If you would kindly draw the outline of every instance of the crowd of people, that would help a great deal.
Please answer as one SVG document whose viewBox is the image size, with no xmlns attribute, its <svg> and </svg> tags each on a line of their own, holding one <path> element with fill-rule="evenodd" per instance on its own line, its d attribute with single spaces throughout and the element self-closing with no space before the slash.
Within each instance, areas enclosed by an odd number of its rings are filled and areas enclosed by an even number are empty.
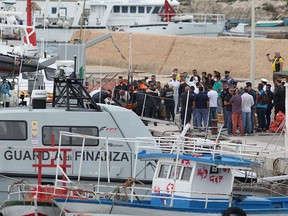
<svg viewBox="0 0 288 216">
<path fill-rule="evenodd" d="M 280 111 L 285 112 L 285 87 L 281 80 L 275 80 L 275 85 L 274 90 L 265 78 L 261 79 L 261 83 L 257 84 L 257 89 L 253 89 L 252 82 L 246 82 L 245 87 L 238 87 L 238 81 L 232 78 L 229 71 L 225 70 L 223 78 L 220 72 L 216 71 L 210 73 L 202 72 L 200 76 L 195 68 L 190 77 L 187 72 L 179 73 L 176 68 L 172 70 L 171 80 L 162 86 L 161 82 L 157 81 L 154 74 L 149 81 L 148 78 L 132 82 L 129 86 L 124 80 L 123 77 L 119 77 L 119 81 L 116 85 L 113 92 L 107 91 L 98 93 L 93 96 L 95 100 L 103 103 L 106 97 L 112 98 L 117 104 L 126 103 L 136 104 L 133 110 L 137 115 L 142 116 L 167 120 L 168 121 L 175 121 L 175 116 L 179 113 L 182 126 L 190 123 L 201 132 L 208 130 L 213 119 L 217 119 L 217 114 L 222 114 L 224 121 L 224 128 L 227 128 L 227 134 L 233 136 L 247 134 L 269 130 L 269 126 L 271 122 L 272 110 L 274 109 L 273 117 Z M 256 126 L 256 115 L 258 124 Z"/>
</svg>

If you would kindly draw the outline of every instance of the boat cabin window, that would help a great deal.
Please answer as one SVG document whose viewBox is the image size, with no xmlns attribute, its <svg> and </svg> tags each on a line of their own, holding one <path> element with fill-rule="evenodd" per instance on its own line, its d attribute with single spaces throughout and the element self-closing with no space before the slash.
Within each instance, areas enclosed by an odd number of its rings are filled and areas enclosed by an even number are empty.
<svg viewBox="0 0 288 216">
<path fill-rule="evenodd" d="M 158 14 L 158 12 L 159 12 L 161 7 L 157 6 L 155 6 L 152 12 L 152 14 Z"/>
<path fill-rule="evenodd" d="M 144 13 L 145 12 L 145 8 L 143 6 L 139 6 L 138 9 L 138 13 Z"/>
<path fill-rule="evenodd" d="M 173 165 L 169 175 L 169 179 L 174 179 L 175 173 L 175 166 Z M 179 179 L 181 168 L 181 166 L 177 166 L 176 173 L 176 179 Z"/>
<path fill-rule="evenodd" d="M 136 13 L 136 6 L 130 6 L 130 13 Z"/>
<path fill-rule="evenodd" d="M 27 140 L 27 123 L 24 121 L 0 121 L 0 140 Z"/>
<path fill-rule="evenodd" d="M 188 181 L 190 180 L 191 175 L 192 171 L 192 167 L 184 167 L 181 178 L 181 180 Z"/>
<path fill-rule="evenodd" d="M 52 7 L 51 10 L 51 14 L 56 14 L 57 12 L 57 7 Z"/>
<path fill-rule="evenodd" d="M 122 6 L 122 13 L 128 13 L 128 6 Z"/>
<path fill-rule="evenodd" d="M 97 127 L 91 127 L 85 126 L 87 127 L 69 126 L 70 127 L 64 126 L 44 126 L 42 129 L 42 136 L 43 145 L 47 145 L 50 146 L 52 141 L 52 134 L 54 134 L 55 145 L 59 145 L 59 131 L 64 131 L 82 134 L 99 137 L 99 131 Z M 61 145 L 66 146 L 81 146 L 83 141 L 83 139 L 82 138 L 62 136 Z M 99 140 L 91 139 L 86 139 L 85 142 L 85 146 L 98 146 L 99 144 Z"/>
<path fill-rule="evenodd" d="M 153 7 L 149 6 L 148 5 L 146 13 L 148 13 L 149 14 L 152 8 Z"/>
<path fill-rule="evenodd" d="M 120 13 L 120 6 L 114 6 L 113 8 L 113 12 L 116 13 Z"/>
<path fill-rule="evenodd" d="M 167 178 L 169 169 L 170 167 L 170 165 L 161 165 L 159 173 L 158 178 Z"/>
</svg>

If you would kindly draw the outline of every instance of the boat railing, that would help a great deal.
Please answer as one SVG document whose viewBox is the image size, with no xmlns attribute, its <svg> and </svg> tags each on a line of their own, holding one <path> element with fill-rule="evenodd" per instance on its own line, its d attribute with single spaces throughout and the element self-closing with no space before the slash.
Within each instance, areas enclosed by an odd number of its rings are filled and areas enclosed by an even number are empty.
<svg viewBox="0 0 288 216">
<path fill-rule="evenodd" d="M 232 194 L 228 193 L 201 192 L 197 191 L 191 191 L 187 192 L 186 190 L 174 190 L 173 193 L 182 195 L 174 198 L 170 192 L 170 194 L 165 190 L 159 190 L 158 189 L 156 193 L 151 187 L 139 187 L 134 185 L 130 187 L 125 187 L 125 182 L 123 185 L 117 186 L 104 185 L 100 185 L 100 190 L 101 192 L 97 192 L 97 199 L 101 198 L 108 199 L 116 199 L 124 201 L 132 201 L 130 202 L 136 201 L 140 202 L 146 199 L 149 200 L 153 198 L 158 198 L 168 203 L 172 200 L 190 201 L 199 202 L 205 202 L 205 208 L 207 208 L 209 202 L 229 202 L 232 198 Z M 106 191 L 110 189 L 111 193 Z"/>
<path fill-rule="evenodd" d="M 214 14 L 196 13 L 179 13 L 171 18 L 171 21 L 176 22 L 187 22 L 204 23 L 210 23 L 223 24 L 226 22 L 224 14 Z M 161 13 L 161 16 L 164 17 L 171 15 L 169 14 Z"/>
<path fill-rule="evenodd" d="M 205 139 L 201 138 L 196 138 L 186 137 L 182 138 L 176 137 L 154 137 L 153 140 L 155 144 L 153 146 L 144 144 L 149 142 L 150 138 L 138 138 L 142 142 L 139 141 L 138 149 L 146 149 L 146 150 L 150 149 L 160 150 L 163 152 L 175 154 L 179 148 L 179 153 L 188 154 L 206 154 L 208 153 L 213 155 L 213 157 L 216 155 L 225 155 L 241 157 L 254 158 L 258 158 L 262 155 L 263 148 L 259 146 L 250 145 L 234 143 L 223 141 L 219 142 L 215 142 L 214 140 Z"/>
<path fill-rule="evenodd" d="M 22 200 L 29 201 L 36 199 L 41 200 L 51 200 L 52 198 L 53 197 L 72 198 L 94 199 L 97 197 L 96 193 L 92 190 L 83 189 L 76 186 L 77 185 L 71 185 L 66 187 L 60 186 L 62 187 L 55 187 L 57 186 L 46 184 L 48 185 L 41 185 L 29 183 L 21 182 L 16 182 L 8 187 L 8 200 L 9 200 L 13 197 L 17 197 L 18 200 Z"/>
</svg>

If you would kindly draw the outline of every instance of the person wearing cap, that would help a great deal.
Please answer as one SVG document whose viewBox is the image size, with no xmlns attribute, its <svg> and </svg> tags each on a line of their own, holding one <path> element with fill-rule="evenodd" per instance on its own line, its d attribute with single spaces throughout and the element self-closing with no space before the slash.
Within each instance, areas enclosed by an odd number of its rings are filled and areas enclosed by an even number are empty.
<svg viewBox="0 0 288 216">
<path fill-rule="evenodd" d="M 266 110 L 266 130 L 269 130 L 270 125 L 271 121 L 271 114 L 274 104 L 273 106 L 274 94 L 271 90 L 271 86 L 272 85 L 268 84 L 266 86 L 266 94 L 267 94 L 269 99 L 268 104 L 268 106 Z"/>
<path fill-rule="evenodd" d="M 126 83 L 125 84 L 124 80 L 122 76 L 119 76 L 118 79 L 119 79 L 117 84 L 116 85 L 114 89 L 114 94 L 113 92 L 114 97 L 118 100 L 120 99 L 119 91 L 121 90 L 128 91 L 128 87 Z"/>
<path fill-rule="evenodd" d="M 238 85 L 238 81 L 234 80 L 232 82 L 232 87 L 234 90 L 236 95 L 236 90 L 238 90 L 237 83 Z"/>
<path fill-rule="evenodd" d="M 257 95 L 255 90 L 252 87 L 252 83 L 250 82 L 246 82 L 246 86 L 248 90 L 248 94 L 252 96 L 253 98 L 254 104 L 251 108 L 251 133 L 254 133 L 254 128 L 256 123 L 255 121 L 256 107 L 257 103 L 256 100 L 257 96 L 255 95 Z"/>
<path fill-rule="evenodd" d="M 225 75 L 225 79 L 227 80 L 228 86 L 229 88 L 232 87 L 233 81 L 234 81 L 232 77 L 230 77 L 230 71 L 226 70 L 224 71 Z"/>
<path fill-rule="evenodd" d="M 261 78 L 261 82 L 263 85 L 263 90 L 266 91 L 266 86 L 268 82 L 268 80 L 264 78 Z"/>
<path fill-rule="evenodd" d="M 172 73 L 172 80 L 169 81 L 168 84 L 170 87 L 171 88 L 173 89 L 174 93 L 173 95 L 174 99 L 174 114 L 176 115 L 179 111 L 178 106 L 179 98 L 179 94 L 178 90 L 180 85 L 180 83 L 177 79 L 177 75 L 176 73 Z"/>
<path fill-rule="evenodd" d="M 270 62 L 272 62 L 273 81 L 274 85 L 278 77 L 274 72 L 284 71 L 283 70 L 284 59 L 281 56 L 279 51 L 275 51 L 274 53 L 274 57 L 272 60 L 270 57 L 270 53 L 267 54 L 266 57 L 267 55 L 267 60 Z"/>
<path fill-rule="evenodd" d="M 262 94 L 266 94 L 267 95 L 265 91 L 263 89 L 263 83 L 259 83 L 257 89 L 258 87 L 257 98 L 257 103 L 256 108 L 258 123 L 257 132 L 262 132 L 260 131 L 266 132 L 266 110 L 268 106 L 268 102 L 264 104 L 265 103 L 261 103 L 261 96 Z"/>
</svg>

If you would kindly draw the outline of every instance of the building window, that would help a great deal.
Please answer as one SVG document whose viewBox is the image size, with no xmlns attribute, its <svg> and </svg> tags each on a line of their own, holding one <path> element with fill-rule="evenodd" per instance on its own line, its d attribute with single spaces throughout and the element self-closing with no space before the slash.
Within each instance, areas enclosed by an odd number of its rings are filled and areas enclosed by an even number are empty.
<svg viewBox="0 0 288 216">
<path fill-rule="evenodd" d="M 120 6 L 114 6 L 113 8 L 113 12 L 116 13 L 120 13 Z"/>
<path fill-rule="evenodd" d="M 153 7 L 149 6 L 148 5 L 146 13 L 150 13 L 150 12 L 152 8 Z"/>
<path fill-rule="evenodd" d="M 51 10 L 51 14 L 56 14 L 57 12 L 57 7 L 52 7 Z"/>
<path fill-rule="evenodd" d="M 128 13 L 128 6 L 122 6 L 122 13 Z"/>
<path fill-rule="evenodd" d="M 145 7 L 141 6 L 139 6 L 138 9 L 138 13 L 144 13 L 145 11 Z"/>
<path fill-rule="evenodd" d="M 54 139 L 55 145 L 58 145 L 60 136 L 59 132 L 62 131 L 70 132 L 74 133 L 83 134 L 91 136 L 95 136 L 98 137 L 99 135 L 99 131 L 97 127 L 92 127 L 84 126 L 86 127 L 72 126 L 44 126 L 42 129 L 42 135 L 43 145 L 49 145 L 50 147 L 52 140 L 52 134 L 54 134 Z M 82 138 L 74 137 L 62 136 L 61 145 L 66 146 L 81 146 L 83 141 L 83 139 Z M 99 144 L 99 140 L 93 139 L 85 139 L 85 146 L 96 146 Z"/>
<path fill-rule="evenodd" d="M 0 121 L 0 140 L 27 140 L 27 122 L 23 121 Z"/>
<path fill-rule="evenodd" d="M 136 13 L 136 6 L 130 6 L 130 13 Z"/>
</svg>

